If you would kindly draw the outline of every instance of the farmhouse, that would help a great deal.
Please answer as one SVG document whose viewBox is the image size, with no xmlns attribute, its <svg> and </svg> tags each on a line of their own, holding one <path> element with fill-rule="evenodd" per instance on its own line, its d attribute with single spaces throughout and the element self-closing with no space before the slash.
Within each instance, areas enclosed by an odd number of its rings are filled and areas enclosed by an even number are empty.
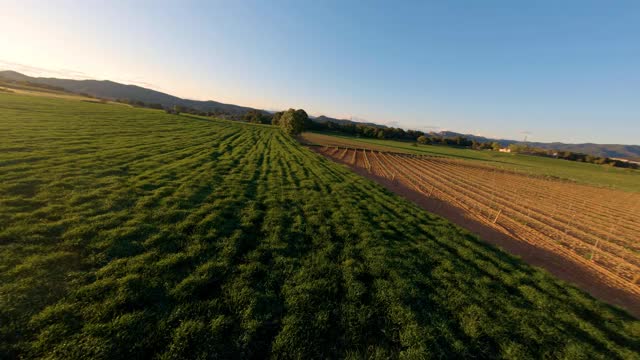
<svg viewBox="0 0 640 360">
<path fill-rule="evenodd" d="M 500 152 L 510 153 L 511 151 L 511 149 L 509 148 L 500 148 L 499 151 Z"/>
</svg>

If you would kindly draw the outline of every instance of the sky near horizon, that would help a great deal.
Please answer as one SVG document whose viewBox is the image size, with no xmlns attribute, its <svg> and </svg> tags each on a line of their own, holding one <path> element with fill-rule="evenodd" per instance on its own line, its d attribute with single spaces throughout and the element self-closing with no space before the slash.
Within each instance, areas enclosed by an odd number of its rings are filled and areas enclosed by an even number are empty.
<svg viewBox="0 0 640 360">
<path fill-rule="evenodd" d="M 370 121 L 383 124 L 426 131 L 443 129 L 492 137 L 547 141 L 640 144 L 640 1 L 384 1 L 28 1 L 0 0 L 0 70 L 15 70 L 33 76 L 106 79 L 148 87 L 185 98 L 218 101 L 273 110 L 302 107 L 311 114 Z"/>
</svg>

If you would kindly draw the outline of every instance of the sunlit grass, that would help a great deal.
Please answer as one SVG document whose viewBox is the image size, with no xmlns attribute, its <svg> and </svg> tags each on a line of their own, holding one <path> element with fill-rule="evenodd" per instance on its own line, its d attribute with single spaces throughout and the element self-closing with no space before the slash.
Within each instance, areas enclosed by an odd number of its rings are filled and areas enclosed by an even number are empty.
<svg viewBox="0 0 640 360">
<path fill-rule="evenodd" d="M 0 267 L 0 353 L 2 357 L 101 358 L 220 358 L 281 357 L 285 358 L 396 357 L 623 358 L 633 358 L 640 344 L 640 322 L 481 242 L 463 230 L 404 201 L 371 182 L 303 148 L 276 128 L 169 115 L 156 111 L 74 101 L 0 94 Z"/>
</svg>

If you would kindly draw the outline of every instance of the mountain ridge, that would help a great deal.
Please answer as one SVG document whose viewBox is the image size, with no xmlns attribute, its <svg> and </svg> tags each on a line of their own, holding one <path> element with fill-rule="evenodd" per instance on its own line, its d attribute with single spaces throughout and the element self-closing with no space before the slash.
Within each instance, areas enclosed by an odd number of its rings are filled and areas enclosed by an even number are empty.
<svg viewBox="0 0 640 360">
<path fill-rule="evenodd" d="M 0 79 L 15 81 L 29 82 L 63 88 L 71 92 L 87 94 L 95 97 L 113 100 L 124 99 L 139 101 L 150 104 L 157 103 L 169 108 L 176 106 L 182 106 L 205 112 L 215 112 L 233 115 L 242 115 L 251 110 L 257 110 L 266 113 L 271 113 L 262 109 L 223 103 L 211 100 L 202 101 L 186 99 L 136 85 L 123 84 L 109 80 L 78 80 L 28 76 L 12 70 L 0 71 Z M 640 161 L 640 145 L 582 143 L 576 144 L 557 142 L 546 143 L 540 142 L 525 142 L 531 146 L 546 149 L 577 152 L 604 157 L 625 159 L 629 160 Z M 522 141 L 503 139 L 497 139 L 448 131 L 431 132 L 432 135 L 448 137 L 463 136 L 469 139 L 484 142 L 495 141 L 504 146 L 523 143 Z M 329 121 L 341 124 L 350 124 L 370 126 L 378 128 L 388 128 L 388 126 L 369 122 L 361 122 L 344 119 L 338 119 L 320 115 L 311 119 L 322 124 Z"/>
<path fill-rule="evenodd" d="M 217 111 L 237 115 L 243 114 L 251 110 L 256 110 L 265 111 L 260 109 L 218 102 L 211 100 L 202 101 L 186 99 L 136 85 L 121 84 L 110 80 L 80 80 L 38 77 L 32 77 L 11 70 L 7 71 L 0 71 L 0 77 L 12 81 L 25 81 L 52 86 L 61 87 L 71 92 L 88 94 L 92 96 L 111 100 L 122 99 L 141 101 L 145 103 L 157 103 L 169 108 L 176 106 L 183 106 L 201 111 Z"/>
<path fill-rule="evenodd" d="M 616 144 L 579 143 L 547 142 L 535 142 L 506 139 L 498 139 L 479 136 L 448 131 L 431 133 L 440 136 L 448 137 L 463 136 L 471 140 L 475 140 L 481 142 L 497 142 L 503 146 L 507 146 L 511 144 L 525 144 L 532 147 L 549 150 L 568 151 L 603 157 L 624 159 L 634 161 L 640 161 L 640 145 Z"/>
</svg>

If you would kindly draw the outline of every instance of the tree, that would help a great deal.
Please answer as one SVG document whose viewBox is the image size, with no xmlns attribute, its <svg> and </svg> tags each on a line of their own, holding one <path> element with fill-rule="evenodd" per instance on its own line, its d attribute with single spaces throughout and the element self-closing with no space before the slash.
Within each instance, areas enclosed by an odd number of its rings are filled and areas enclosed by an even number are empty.
<svg viewBox="0 0 640 360">
<path fill-rule="evenodd" d="M 311 121 L 308 116 L 308 115 L 305 110 L 301 109 L 297 109 L 294 113 L 295 122 L 299 128 L 300 132 L 310 127 L 311 125 L 310 123 Z"/>
<path fill-rule="evenodd" d="M 494 151 L 498 151 L 501 147 L 499 143 L 497 142 L 493 142 L 491 143 L 491 147 Z"/>
<path fill-rule="evenodd" d="M 594 159 L 594 163 L 597 164 L 601 165 L 606 163 L 607 162 L 607 158 L 600 157 L 596 157 L 598 158 Z"/>
<path fill-rule="evenodd" d="M 314 127 L 314 122 L 309 118 L 307 113 L 304 110 L 300 109 L 296 111 L 297 115 L 298 116 L 302 118 L 303 126 L 303 130 L 307 130 L 315 128 Z"/>
<path fill-rule="evenodd" d="M 289 109 L 283 113 L 279 120 L 279 125 L 285 132 L 290 134 L 293 133 L 293 128 L 292 124 L 294 120 L 293 119 L 293 115 L 294 111 L 293 109 Z"/>
<path fill-rule="evenodd" d="M 530 151 L 530 150 L 526 144 L 511 144 L 507 147 L 512 151 L 510 152 L 519 153 L 525 153 Z"/>
<path fill-rule="evenodd" d="M 258 124 L 265 124 L 269 123 L 269 117 L 263 113 L 264 112 L 257 110 L 253 109 L 248 111 L 248 112 L 244 114 L 243 119 L 245 121 Z"/>
<path fill-rule="evenodd" d="M 281 111 L 273 114 L 272 122 L 272 126 L 273 125 L 279 126 L 281 117 L 285 113 Z"/>
<path fill-rule="evenodd" d="M 427 137 L 423 135 L 422 135 L 417 138 L 417 142 L 421 144 L 428 144 L 430 143 L 430 139 Z"/>
<path fill-rule="evenodd" d="M 278 122 L 279 126 L 288 134 L 295 135 L 300 133 L 305 129 L 305 124 L 308 120 L 308 115 L 304 110 L 300 109 L 296 110 L 292 109 L 289 109 L 281 116 Z"/>
<path fill-rule="evenodd" d="M 463 136 L 457 136 L 452 139 L 455 145 L 459 146 L 463 146 L 467 147 L 472 145 L 473 144 L 470 140 Z"/>
</svg>

